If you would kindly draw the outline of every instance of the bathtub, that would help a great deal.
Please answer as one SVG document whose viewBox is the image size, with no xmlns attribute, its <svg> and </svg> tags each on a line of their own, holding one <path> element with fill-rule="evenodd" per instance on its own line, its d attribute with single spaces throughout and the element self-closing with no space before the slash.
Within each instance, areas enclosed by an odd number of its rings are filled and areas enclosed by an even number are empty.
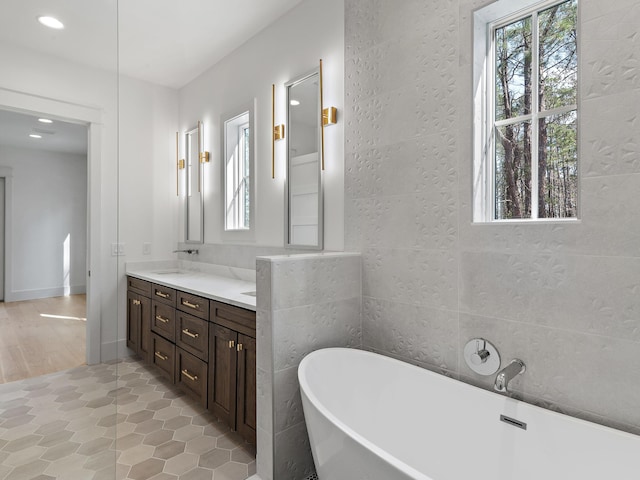
<svg viewBox="0 0 640 480">
<path fill-rule="evenodd" d="M 463 383 L 387 357 L 354 349 L 333 348 L 315 351 L 304 358 L 298 370 L 304 412 L 314 460 L 320 480 L 396 480 L 404 479 L 441 480 L 487 479 L 491 480 L 640 480 L 640 437 L 547 410 Z"/>
</svg>

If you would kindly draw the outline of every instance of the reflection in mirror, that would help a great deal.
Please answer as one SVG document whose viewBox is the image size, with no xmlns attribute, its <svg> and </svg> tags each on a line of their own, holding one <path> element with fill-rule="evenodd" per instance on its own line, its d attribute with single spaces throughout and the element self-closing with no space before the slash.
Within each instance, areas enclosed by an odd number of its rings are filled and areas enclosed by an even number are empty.
<svg viewBox="0 0 640 480">
<path fill-rule="evenodd" d="M 288 133 L 287 138 L 286 213 L 287 220 L 286 245 L 290 247 L 316 249 L 323 249 L 323 207 L 322 188 L 320 126 L 320 109 L 319 72 L 316 68 L 312 73 L 286 84 L 287 96 L 287 115 Z"/>
<path fill-rule="evenodd" d="M 253 172 L 254 151 L 253 144 L 253 125 L 254 115 L 253 105 L 249 105 L 223 116 L 222 120 L 224 137 L 222 142 L 224 163 L 225 231 L 249 231 L 252 226 Z"/>
<path fill-rule="evenodd" d="M 196 127 L 186 133 L 185 137 L 186 181 L 185 222 L 185 243 L 203 243 L 204 239 L 203 219 L 204 219 L 202 187 L 202 181 L 200 157 L 200 152 L 202 151 L 200 129 Z"/>
</svg>

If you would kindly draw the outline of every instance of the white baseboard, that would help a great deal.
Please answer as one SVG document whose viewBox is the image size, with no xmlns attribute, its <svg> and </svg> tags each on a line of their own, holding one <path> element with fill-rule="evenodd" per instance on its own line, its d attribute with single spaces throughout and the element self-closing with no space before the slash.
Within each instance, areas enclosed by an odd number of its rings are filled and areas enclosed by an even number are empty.
<svg viewBox="0 0 640 480">
<path fill-rule="evenodd" d="M 4 302 L 11 302 L 32 300 L 63 296 L 70 294 L 86 294 L 86 285 L 75 285 L 77 286 L 65 287 L 55 287 L 44 289 L 23 290 L 7 292 Z"/>
</svg>

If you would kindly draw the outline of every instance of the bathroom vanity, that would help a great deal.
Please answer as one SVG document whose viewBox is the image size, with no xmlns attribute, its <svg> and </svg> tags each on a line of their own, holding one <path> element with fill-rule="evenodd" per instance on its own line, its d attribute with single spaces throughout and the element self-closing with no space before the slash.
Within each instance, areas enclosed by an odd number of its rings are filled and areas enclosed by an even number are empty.
<svg viewBox="0 0 640 480">
<path fill-rule="evenodd" d="M 256 340 L 255 283 L 237 278 L 228 278 L 207 273 L 176 270 L 152 271 L 137 270 L 127 271 L 127 344 L 144 362 L 155 366 L 159 375 L 180 388 L 249 441 L 256 444 Z"/>
</svg>

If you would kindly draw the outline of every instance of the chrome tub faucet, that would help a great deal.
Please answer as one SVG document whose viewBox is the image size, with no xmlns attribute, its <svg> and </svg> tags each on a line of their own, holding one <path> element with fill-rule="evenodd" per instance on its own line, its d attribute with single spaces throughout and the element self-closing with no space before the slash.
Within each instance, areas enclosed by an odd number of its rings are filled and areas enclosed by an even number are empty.
<svg viewBox="0 0 640 480">
<path fill-rule="evenodd" d="M 524 373 L 526 369 L 525 365 L 523 361 L 519 359 L 514 359 L 504 368 L 498 372 L 495 380 L 494 387 L 495 390 L 501 392 L 508 392 L 508 385 L 510 381 L 518 375 Z"/>
</svg>

